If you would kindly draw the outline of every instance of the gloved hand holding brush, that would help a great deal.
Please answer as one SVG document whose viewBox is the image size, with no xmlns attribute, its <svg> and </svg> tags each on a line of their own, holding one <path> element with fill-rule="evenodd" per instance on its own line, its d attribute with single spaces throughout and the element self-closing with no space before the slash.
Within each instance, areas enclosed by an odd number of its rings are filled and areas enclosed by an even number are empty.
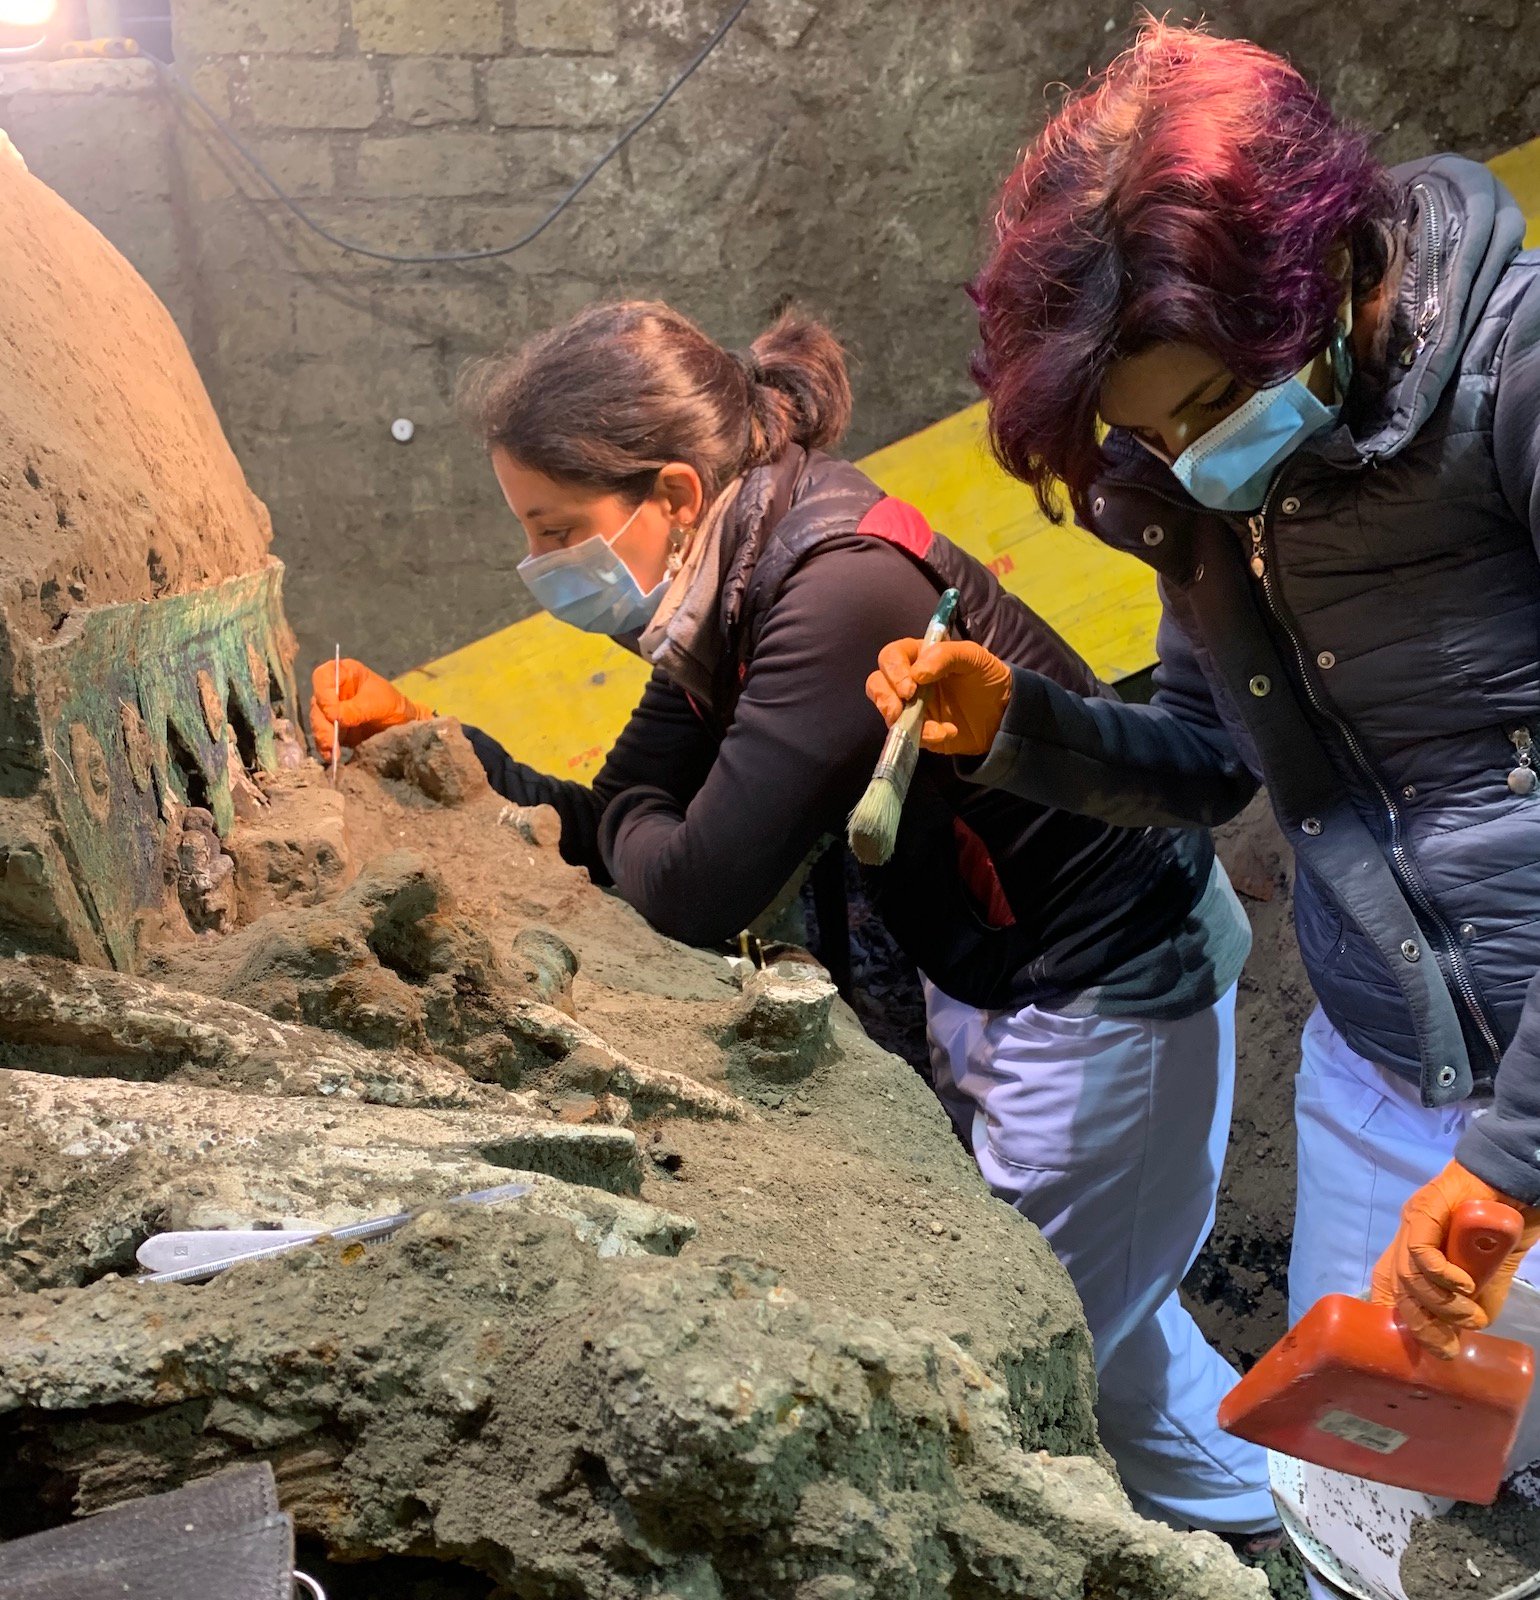
<svg viewBox="0 0 1540 1600">
<path fill-rule="evenodd" d="M 360 662 L 345 658 L 338 664 L 328 660 L 313 670 L 310 710 L 311 731 L 322 761 L 332 759 L 334 729 L 345 747 L 353 747 L 385 729 L 411 721 L 431 719 L 432 709 L 409 699 L 389 681 Z"/>
<path fill-rule="evenodd" d="M 910 637 L 889 643 L 878 655 L 878 669 L 867 679 L 866 692 L 891 728 L 920 688 L 928 688 L 927 715 L 920 732 L 921 749 L 936 753 L 963 756 L 983 755 L 989 750 L 1001 724 L 1011 694 L 1011 672 L 1009 666 L 976 642 L 943 640 L 932 644 Z"/>
<path fill-rule="evenodd" d="M 1540 1239 L 1540 1207 L 1526 1205 L 1492 1188 L 1458 1162 L 1452 1160 L 1437 1177 L 1413 1193 L 1403 1208 L 1398 1233 L 1375 1267 L 1370 1298 L 1377 1304 L 1394 1304 L 1400 1321 L 1421 1345 L 1444 1358 L 1457 1354 L 1461 1329 L 1484 1330 L 1500 1311 L 1524 1256 Z M 1444 1253 L 1450 1221 L 1457 1206 L 1469 1199 L 1496 1201 L 1512 1208 L 1522 1216 L 1525 1228 L 1517 1244 L 1485 1284 L 1478 1288 L 1468 1274 L 1450 1262 Z"/>
</svg>

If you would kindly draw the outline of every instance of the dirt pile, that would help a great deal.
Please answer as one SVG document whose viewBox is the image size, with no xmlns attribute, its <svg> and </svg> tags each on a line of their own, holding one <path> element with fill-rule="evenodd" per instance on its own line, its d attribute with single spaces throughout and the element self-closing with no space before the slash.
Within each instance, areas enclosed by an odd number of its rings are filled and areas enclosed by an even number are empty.
<svg viewBox="0 0 1540 1600">
<path fill-rule="evenodd" d="M 1398 1573 L 1409 1600 L 1442 1600 L 1448 1596 L 1469 1595 L 1485 1600 L 1506 1593 L 1540 1573 L 1540 1503 L 1506 1491 L 1491 1507 L 1457 1503 L 1445 1516 L 1416 1521 Z"/>
<path fill-rule="evenodd" d="M 1033 1229 L 988 1196 L 922 1081 L 867 1040 L 815 967 L 739 976 L 725 958 L 672 944 L 558 858 L 546 818 L 440 785 L 431 801 L 407 764 L 366 757 L 341 775 L 352 884 L 317 904 L 283 902 L 244 928 L 163 945 L 143 978 L 35 958 L 0 963 L 0 1240 L 0 1454 L 7 1532 L 18 1533 L 262 1453 L 303 1533 L 349 1558 L 430 1557 L 469 1566 L 527 1596 L 1061 1596 L 1237 1597 L 1265 1592 L 1218 1541 L 1145 1524 L 1131 1512 L 1095 1443 L 1089 1345 L 1069 1284 Z M 194 1286 L 124 1282 L 142 1238 L 161 1228 L 343 1223 L 515 1180 L 531 1193 L 490 1208 L 434 1208 L 385 1245 L 314 1247 Z"/>
<path fill-rule="evenodd" d="M 149 962 L 156 973 L 263 1011 L 275 1018 L 319 1024 L 340 1030 L 369 1045 L 439 1053 L 461 1064 L 474 1078 L 514 1086 L 543 1055 L 512 1022 L 523 1002 L 539 998 L 537 988 L 504 971 L 482 931 L 454 912 L 453 897 L 441 876 L 419 855 L 399 851 L 374 864 L 335 902 L 259 921 L 219 942 L 216 950 L 200 945 Z"/>
</svg>

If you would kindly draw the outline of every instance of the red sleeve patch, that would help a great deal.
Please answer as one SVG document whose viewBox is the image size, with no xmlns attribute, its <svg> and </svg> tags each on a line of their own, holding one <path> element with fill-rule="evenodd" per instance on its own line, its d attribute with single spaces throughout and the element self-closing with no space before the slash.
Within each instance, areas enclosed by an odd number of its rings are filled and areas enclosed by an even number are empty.
<svg viewBox="0 0 1540 1600">
<path fill-rule="evenodd" d="M 885 497 L 877 502 L 863 517 L 856 530 L 859 534 L 880 538 L 903 549 L 918 558 L 925 557 L 935 536 L 922 513 L 911 505 L 893 497 Z"/>
<path fill-rule="evenodd" d="M 1014 926 L 1016 919 L 985 841 L 959 816 L 953 816 L 953 827 L 959 872 L 974 902 L 975 908 L 993 930 Z"/>
</svg>

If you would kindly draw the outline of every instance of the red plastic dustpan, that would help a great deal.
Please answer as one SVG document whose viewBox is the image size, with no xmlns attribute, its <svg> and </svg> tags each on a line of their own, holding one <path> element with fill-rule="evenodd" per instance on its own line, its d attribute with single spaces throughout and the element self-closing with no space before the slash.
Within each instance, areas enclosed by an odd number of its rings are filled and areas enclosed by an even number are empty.
<svg viewBox="0 0 1540 1600">
<path fill-rule="evenodd" d="M 1373 1305 L 1344 1294 L 1321 1299 L 1224 1399 L 1217 1419 L 1227 1431 L 1284 1454 L 1388 1485 L 1485 1504 L 1497 1495 L 1534 1380 L 1534 1350 L 1527 1344 L 1482 1333 L 1462 1333 L 1458 1355 L 1446 1361 L 1423 1349 L 1399 1323 L 1392 1307 Z M 1510 1252 L 1522 1232 L 1522 1218 L 1512 1208 L 1492 1201 L 1462 1202 L 1452 1220 L 1444 1254 L 1482 1286 Z"/>
</svg>

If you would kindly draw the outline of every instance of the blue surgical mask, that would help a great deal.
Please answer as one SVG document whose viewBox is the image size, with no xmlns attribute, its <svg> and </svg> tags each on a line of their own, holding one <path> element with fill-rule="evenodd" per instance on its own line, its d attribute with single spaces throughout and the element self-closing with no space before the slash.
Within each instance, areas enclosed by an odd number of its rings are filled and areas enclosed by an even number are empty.
<svg viewBox="0 0 1540 1600">
<path fill-rule="evenodd" d="M 1258 391 L 1170 462 L 1171 470 L 1199 503 L 1217 511 L 1249 513 L 1261 507 L 1277 467 L 1311 437 L 1336 423 L 1348 382 L 1349 361 L 1344 330 L 1339 330 L 1331 345 L 1331 359 L 1338 399 L 1329 405 L 1317 399 L 1303 379 L 1310 367 L 1280 384 Z"/>
<path fill-rule="evenodd" d="M 557 619 L 583 630 L 615 637 L 640 631 L 651 621 L 672 579 L 668 573 L 653 589 L 644 594 L 633 574 L 612 547 L 643 509 L 640 505 L 611 537 L 594 536 L 571 546 L 524 558 L 516 569 L 540 605 Z"/>
</svg>

